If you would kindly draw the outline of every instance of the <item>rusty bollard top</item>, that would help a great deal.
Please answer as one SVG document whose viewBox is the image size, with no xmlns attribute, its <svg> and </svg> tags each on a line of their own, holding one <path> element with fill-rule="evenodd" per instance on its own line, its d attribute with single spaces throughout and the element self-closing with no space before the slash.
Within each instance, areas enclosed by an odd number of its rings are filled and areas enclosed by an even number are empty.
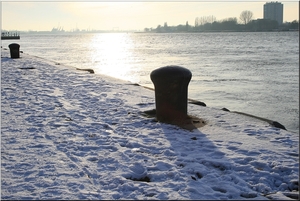
<svg viewBox="0 0 300 201">
<path fill-rule="evenodd" d="M 9 48 L 16 49 L 20 47 L 20 45 L 16 43 L 12 43 L 8 45 Z"/>
<path fill-rule="evenodd" d="M 154 84 L 155 90 L 156 112 L 156 117 L 158 121 L 170 123 L 177 123 L 187 118 L 187 111 L 188 89 L 188 85 L 192 77 L 192 73 L 188 69 L 178 66 L 165 66 L 167 67 L 162 67 L 155 70 L 151 72 L 150 77 Z"/>
</svg>

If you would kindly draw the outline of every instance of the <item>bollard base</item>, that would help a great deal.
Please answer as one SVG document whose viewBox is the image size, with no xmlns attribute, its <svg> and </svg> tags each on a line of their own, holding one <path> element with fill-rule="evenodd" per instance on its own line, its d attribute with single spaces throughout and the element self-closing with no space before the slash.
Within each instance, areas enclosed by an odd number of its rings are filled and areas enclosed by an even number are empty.
<svg viewBox="0 0 300 201">
<path fill-rule="evenodd" d="M 205 120 L 202 119 L 191 115 L 187 115 L 187 117 L 183 119 L 175 121 L 159 121 L 159 122 L 175 125 L 179 126 L 181 128 L 191 131 L 198 128 L 205 126 L 206 124 Z M 158 121 L 157 119 L 156 116 L 156 109 L 152 109 L 154 110 L 150 110 L 142 112 L 142 115 L 147 117 L 150 118 L 155 118 L 156 121 Z"/>
</svg>

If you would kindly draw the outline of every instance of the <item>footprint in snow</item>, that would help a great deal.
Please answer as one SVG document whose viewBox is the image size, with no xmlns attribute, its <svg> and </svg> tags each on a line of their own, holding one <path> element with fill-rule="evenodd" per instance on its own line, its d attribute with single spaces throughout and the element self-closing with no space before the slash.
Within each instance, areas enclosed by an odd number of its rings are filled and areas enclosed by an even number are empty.
<svg viewBox="0 0 300 201">
<path fill-rule="evenodd" d="M 150 180 L 150 179 L 147 175 L 147 170 L 142 164 L 138 163 L 134 163 L 134 164 L 129 166 L 129 173 L 124 175 L 125 177 L 125 178 L 135 181 L 144 181 L 149 182 Z"/>
</svg>

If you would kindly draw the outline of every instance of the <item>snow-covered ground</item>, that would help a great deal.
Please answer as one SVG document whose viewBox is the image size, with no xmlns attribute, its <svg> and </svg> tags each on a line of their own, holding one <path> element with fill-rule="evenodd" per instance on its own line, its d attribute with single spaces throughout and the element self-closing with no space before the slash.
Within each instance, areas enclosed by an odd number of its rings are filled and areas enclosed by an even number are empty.
<svg viewBox="0 0 300 201">
<path fill-rule="evenodd" d="M 189 114 L 202 118 L 207 122 L 206 126 L 190 131 L 171 125 L 157 122 L 152 118 L 147 117 L 141 112 L 155 108 L 154 92 L 136 85 L 102 75 L 93 74 L 40 58 L 24 54 L 18 59 L 10 59 L 9 50 L 2 50 L 1 67 L 1 199 L 8 199 L 164 199 L 222 200 L 231 199 L 247 199 L 254 200 L 269 199 L 286 200 L 298 197 L 299 163 L 299 138 L 298 134 L 272 127 L 266 122 L 239 114 L 227 112 L 216 108 L 211 108 L 188 104 Z"/>
</svg>

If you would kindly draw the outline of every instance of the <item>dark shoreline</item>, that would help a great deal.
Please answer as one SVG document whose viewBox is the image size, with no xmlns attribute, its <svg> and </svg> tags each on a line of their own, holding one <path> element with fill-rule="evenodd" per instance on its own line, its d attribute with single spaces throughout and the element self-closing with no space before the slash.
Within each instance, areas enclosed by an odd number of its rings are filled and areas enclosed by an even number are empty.
<svg viewBox="0 0 300 201">
<path fill-rule="evenodd" d="M 224 32 L 225 33 L 232 32 L 236 33 L 234 32 L 240 32 L 244 33 L 245 31 L 245 33 L 250 32 L 299 32 L 299 28 L 298 30 L 260 30 L 256 31 L 242 30 L 214 30 L 200 31 L 196 31 L 180 32 L 150 32 L 152 31 L 146 32 L 133 32 L 136 33 L 157 33 L 161 34 L 166 33 L 220 33 Z"/>
</svg>

